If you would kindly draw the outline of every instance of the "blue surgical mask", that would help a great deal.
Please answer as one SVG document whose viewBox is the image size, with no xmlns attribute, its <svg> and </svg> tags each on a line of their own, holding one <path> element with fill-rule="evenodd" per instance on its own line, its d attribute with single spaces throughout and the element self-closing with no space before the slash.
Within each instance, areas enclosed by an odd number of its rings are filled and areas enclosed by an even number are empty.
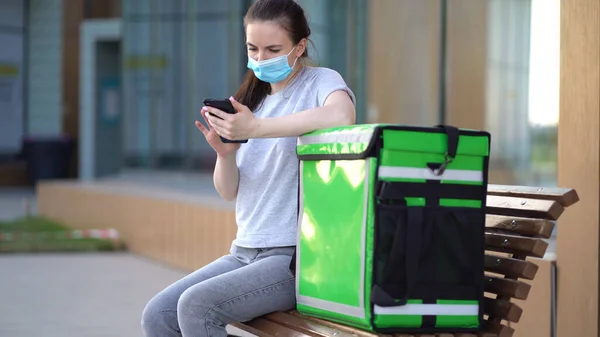
<svg viewBox="0 0 600 337">
<path fill-rule="evenodd" d="M 290 66 L 288 62 L 288 56 L 294 51 L 295 47 L 288 54 L 273 58 L 261 61 L 257 61 L 248 55 L 248 61 L 247 65 L 261 81 L 267 82 L 272 84 L 284 80 L 292 71 L 298 58 L 294 61 L 294 65 Z"/>
</svg>

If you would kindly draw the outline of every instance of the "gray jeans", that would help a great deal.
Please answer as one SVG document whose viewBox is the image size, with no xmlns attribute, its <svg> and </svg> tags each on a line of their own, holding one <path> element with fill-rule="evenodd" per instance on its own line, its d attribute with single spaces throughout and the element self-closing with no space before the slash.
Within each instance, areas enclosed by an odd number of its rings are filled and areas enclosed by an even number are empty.
<svg viewBox="0 0 600 337">
<path fill-rule="evenodd" d="M 142 326 L 146 337 L 195 336 L 227 336 L 225 325 L 234 322 L 244 322 L 271 312 L 293 309 L 295 305 L 295 281 L 288 267 L 295 247 L 286 247 L 263 249 L 244 248 L 233 245 L 229 254 L 222 257 L 176 282 L 153 297 L 146 306 L 142 315 Z"/>
</svg>

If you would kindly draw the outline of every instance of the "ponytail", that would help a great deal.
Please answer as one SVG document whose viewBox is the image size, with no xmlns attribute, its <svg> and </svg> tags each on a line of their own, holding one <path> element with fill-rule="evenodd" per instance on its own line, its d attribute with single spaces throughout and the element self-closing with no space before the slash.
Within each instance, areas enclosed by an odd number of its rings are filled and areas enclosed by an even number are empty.
<svg viewBox="0 0 600 337">
<path fill-rule="evenodd" d="M 244 77 L 242 84 L 234 96 L 237 101 L 247 106 L 251 111 L 255 111 L 270 92 L 271 88 L 270 83 L 261 81 L 257 78 L 252 70 L 248 70 Z"/>
</svg>

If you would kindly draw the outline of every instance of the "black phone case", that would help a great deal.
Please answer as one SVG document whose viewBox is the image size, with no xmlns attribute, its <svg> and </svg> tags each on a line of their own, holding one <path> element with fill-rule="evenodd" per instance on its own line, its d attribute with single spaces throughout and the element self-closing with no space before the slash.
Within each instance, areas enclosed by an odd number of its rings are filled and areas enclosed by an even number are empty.
<svg viewBox="0 0 600 337">
<path fill-rule="evenodd" d="M 222 99 L 206 98 L 203 102 L 205 106 L 213 107 L 223 111 L 229 114 L 233 114 L 237 113 L 231 103 L 228 99 Z M 235 141 L 229 140 L 223 137 L 220 137 L 222 142 L 227 143 L 247 143 L 249 140 L 237 140 Z M 218 116 L 212 115 L 218 118 Z"/>
</svg>

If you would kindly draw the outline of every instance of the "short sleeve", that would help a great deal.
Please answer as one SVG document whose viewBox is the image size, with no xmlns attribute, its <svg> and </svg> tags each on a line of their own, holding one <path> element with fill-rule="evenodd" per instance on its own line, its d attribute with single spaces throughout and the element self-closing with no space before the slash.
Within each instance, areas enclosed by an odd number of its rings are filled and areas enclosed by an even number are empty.
<svg viewBox="0 0 600 337">
<path fill-rule="evenodd" d="M 318 68 L 319 72 L 315 79 L 315 85 L 317 88 L 317 92 L 318 106 L 323 106 L 327 98 L 334 92 L 340 90 L 347 92 L 351 99 L 354 105 L 356 105 L 356 99 L 354 94 L 348 86 L 342 77 L 337 71 L 327 68 Z"/>
</svg>

